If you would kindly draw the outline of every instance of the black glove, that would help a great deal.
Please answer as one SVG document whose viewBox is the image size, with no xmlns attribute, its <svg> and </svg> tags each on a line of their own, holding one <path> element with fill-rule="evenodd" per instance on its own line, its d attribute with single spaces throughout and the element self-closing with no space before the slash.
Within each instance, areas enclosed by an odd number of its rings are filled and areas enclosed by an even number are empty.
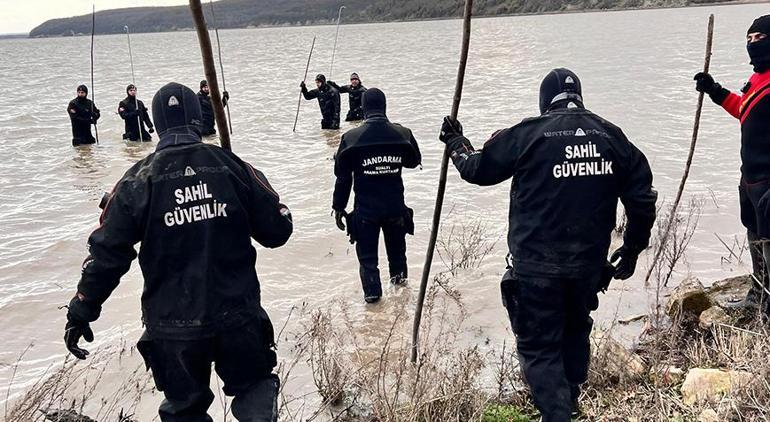
<svg viewBox="0 0 770 422">
<path fill-rule="evenodd" d="M 614 265 L 616 261 L 620 261 L 615 266 L 614 279 L 625 280 L 631 277 L 634 273 L 638 257 L 638 253 L 635 253 L 630 250 L 624 245 L 614 251 L 609 261 Z"/>
<path fill-rule="evenodd" d="M 462 136 L 463 132 L 463 128 L 460 122 L 456 120 L 453 120 L 450 116 L 446 116 L 443 121 L 439 138 L 440 142 L 447 143 L 451 139 L 457 136 Z"/>
<path fill-rule="evenodd" d="M 344 211 L 336 211 L 335 209 L 334 214 L 336 226 L 342 231 L 345 231 L 346 227 L 344 222 L 343 219 L 347 217 L 347 213 Z"/>
<path fill-rule="evenodd" d="M 89 351 L 83 349 L 78 346 L 78 343 L 81 337 L 88 342 L 92 342 L 94 339 L 94 334 L 90 327 L 88 322 L 77 321 L 69 319 L 69 316 L 65 328 L 64 338 L 67 349 L 77 358 L 83 360 L 89 355 Z"/>
<path fill-rule="evenodd" d="M 222 96 L 225 101 L 229 100 L 230 97 L 228 91 L 223 91 L 223 92 Z"/>
<path fill-rule="evenodd" d="M 155 132 L 154 127 L 150 127 L 148 130 L 149 133 L 151 134 Z"/>
<path fill-rule="evenodd" d="M 305 81 L 301 81 L 300 85 L 299 85 L 300 87 L 303 91 L 306 90 L 306 86 Z"/>
<path fill-rule="evenodd" d="M 715 82 L 713 78 L 710 74 L 703 72 L 699 72 L 693 77 L 696 82 L 696 91 L 711 95 L 721 89 L 721 85 Z"/>
</svg>

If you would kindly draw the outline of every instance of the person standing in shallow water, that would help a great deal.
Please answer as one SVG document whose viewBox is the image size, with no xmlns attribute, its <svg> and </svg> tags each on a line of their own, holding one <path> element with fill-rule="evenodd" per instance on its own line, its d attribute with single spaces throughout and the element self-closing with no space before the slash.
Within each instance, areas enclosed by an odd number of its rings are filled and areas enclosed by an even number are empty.
<svg viewBox="0 0 770 422">
<path fill-rule="evenodd" d="M 287 242 L 293 230 L 291 214 L 263 174 L 231 152 L 201 141 L 199 122 L 201 118 L 200 104 L 192 90 L 180 84 L 170 83 L 160 89 L 153 99 L 153 111 L 160 139 L 156 151 L 130 168 L 115 186 L 103 209 L 99 227 L 89 237 L 88 248 L 76 294 L 69 303 L 64 338 L 67 349 L 78 359 L 85 359 L 89 353 L 78 345 L 81 338 L 92 342 L 94 335 L 89 324 L 98 319 L 105 303 L 137 255 L 134 246 L 141 242 L 138 258 L 145 284 L 141 299 L 144 332 L 136 346 L 152 373 L 157 389 L 166 395 L 159 412 L 161 422 L 211 422 L 207 410 L 215 396 L 209 388 L 212 364 L 222 381 L 225 395 L 234 397 L 231 408 L 233 416 L 240 421 L 275 422 L 277 418 L 278 376 L 272 373 L 276 360 L 273 325 L 261 304 L 261 292 L 256 270 L 256 253 L 251 239 L 268 248 L 278 248 Z"/>
<path fill-rule="evenodd" d="M 761 308 L 770 316 L 770 272 L 767 267 L 770 262 L 770 14 L 756 19 L 747 32 L 747 49 L 754 71 L 749 81 L 744 87 L 741 95 L 733 93 L 716 83 L 711 75 L 701 72 L 695 75 L 697 91 L 708 94 L 714 103 L 721 106 L 731 115 L 741 121 L 741 179 L 739 185 L 739 195 L 741 220 L 747 231 L 755 279 L 745 299 L 731 306 L 757 309 Z"/>
<path fill-rule="evenodd" d="M 201 127 L 201 133 L 204 137 L 216 134 L 215 117 L 211 101 L 209 87 L 206 80 L 202 80 L 200 83 L 200 89 L 197 95 L 199 100 L 202 114 Z M 229 98 L 229 93 L 225 90 L 222 94 L 222 98 L 223 106 L 227 106 Z"/>
<path fill-rule="evenodd" d="M 118 104 L 118 113 L 124 121 L 125 131 L 123 135 L 124 140 L 136 141 L 140 140 L 140 130 L 141 132 L 141 141 L 149 141 L 152 139 L 150 134 L 154 132 L 154 128 L 146 108 L 142 101 L 136 99 L 137 89 L 135 85 L 129 84 L 126 89 L 127 97 Z M 145 130 L 145 124 L 150 131 Z M 139 109 L 137 112 L 137 104 Z M 141 127 L 139 126 L 141 121 Z"/>
<path fill-rule="evenodd" d="M 388 260 L 390 280 L 395 286 L 404 284 L 408 275 L 405 234 L 414 234 L 413 212 L 404 203 L 404 187 L 401 174 L 403 168 L 414 168 L 421 164 L 421 155 L 416 140 L 409 129 L 389 121 L 386 115 L 386 99 L 384 93 L 374 87 L 363 94 L 363 109 L 366 119 L 362 125 L 343 134 L 335 159 L 334 173 L 336 177 L 332 206 L 337 227 L 341 230 L 347 230 L 343 220 L 347 219 L 347 229 L 351 242 L 356 244 L 356 252 L 360 265 L 359 273 L 364 291 L 364 298 L 367 303 L 377 302 L 383 294 L 378 265 L 379 232 L 383 233 Z M 347 214 L 346 210 L 352 187 L 355 193 L 353 212 Z"/>
<path fill-rule="evenodd" d="M 656 212 L 657 193 L 652 189 L 652 174 L 646 158 L 625 136 L 619 128 L 584 108 L 581 85 L 577 75 L 566 69 L 555 69 L 544 78 L 540 91 L 541 116 L 527 119 L 512 127 L 498 131 L 477 151 L 465 137 L 460 124 L 447 116 L 441 129 L 440 140 L 445 143 L 455 166 L 465 181 L 482 186 L 494 185 L 512 178 L 508 238 L 510 263 L 501 283 L 501 292 L 516 339 L 522 372 L 530 388 L 533 399 L 545 422 L 568 422 L 579 413 L 578 401 L 581 384 L 586 381 L 590 362 L 590 334 L 593 322 L 589 313 L 598 307 L 598 292 L 606 289 L 611 278 L 626 279 L 633 274 L 639 254 L 647 247 Z M 618 198 L 625 208 L 627 223 L 622 246 L 614 252 L 611 259 L 617 267 L 606 262 L 615 223 Z"/>
<path fill-rule="evenodd" d="M 91 100 L 87 98 L 88 93 L 88 89 L 86 85 L 81 85 L 77 87 L 77 97 L 68 103 L 68 113 L 71 120 L 72 130 L 72 145 L 75 146 L 92 144 L 96 141 L 91 132 L 91 125 L 95 125 L 100 117 L 100 111 Z"/>
<path fill-rule="evenodd" d="M 339 129 L 340 117 L 340 96 L 338 91 L 327 82 L 324 74 L 318 74 L 315 79 L 316 87 L 318 88 L 308 91 L 304 81 L 303 80 L 300 84 L 302 94 L 306 100 L 317 99 L 322 116 L 321 129 Z"/>
<path fill-rule="evenodd" d="M 331 86 L 339 91 L 339 93 L 348 93 L 349 97 L 349 109 L 345 121 L 359 121 L 363 119 L 364 115 L 362 105 L 362 98 L 366 88 L 363 86 L 357 73 L 352 73 L 350 77 L 350 84 L 341 86 L 332 81 L 328 82 Z"/>
</svg>

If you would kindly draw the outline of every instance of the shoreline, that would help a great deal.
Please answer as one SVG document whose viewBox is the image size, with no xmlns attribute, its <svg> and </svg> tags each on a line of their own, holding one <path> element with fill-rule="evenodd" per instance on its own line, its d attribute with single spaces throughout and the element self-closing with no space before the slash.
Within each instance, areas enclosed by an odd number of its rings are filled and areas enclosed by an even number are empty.
<svg viewBox="0 0 770 422">
<path fill-rule="evenodd" d="M 579 9 L 524 13 L 512 13 L 481 15 L 473 15 L 477 19 L 516 17 L 543 16 L 565 14 L 597 13 L 676 9 L 721 6 L 734 6 L 756 4 L 769 4 L 770 0 L 728 0 L 710 3 L 693 4 L 682 6 L 621 7 L 604 9 Z M 461 17 L 448 17 L 409 19 L 375 20 L 360 22 L 341 23 L 342 26 L 391 23 L 404 23 L 461 20 Z M 337 25 L 335 21 L 321 21 L 307 25 L 298 25 L 289 23 L 274 25 L 264 24 L 243 26 L 239 27 L 219 28 L 221 30 L 263 29 L 274 28 L 294 28 Z M 81 33 L 70 35 L 50 35 L 30 36 L 31 31 L 26 34 L 0 34 L 0 41 L 7 39 L 18 39 L 22 38 L 33 39 L 63 38 L 85 36 L 90 36 L 90 34 Z M 143 32 L 139 30 L 136 34 L 184 32 L 194 31 L 193 27 L 170 30 Z M 115 33 L 98 33 L 94 36 L 120 35 L 120 31 Z M 120 9 L 110 9 L 101 12 L 115 11 Z"/>
</svg>

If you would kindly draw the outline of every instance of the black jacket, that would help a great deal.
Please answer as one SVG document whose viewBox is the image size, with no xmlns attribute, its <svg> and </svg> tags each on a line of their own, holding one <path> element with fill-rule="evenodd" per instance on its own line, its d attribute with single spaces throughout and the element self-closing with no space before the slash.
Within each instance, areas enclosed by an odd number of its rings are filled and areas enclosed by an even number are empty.
<svg viewBox="0 0 770 422">
<path fill-rule="evenodd" d="M 201 128 L 201 134 L 204 136 L 212 135 L 216 133 L 215 122 L 215 117 L 211 100 L 210 95 L 203 92 L 202 90 L 197 93 L 200 104 L 202 117 Z"/>
<path fill-rule="evenodd" d="M 89 256 L 85 261 L 78 289 L 88 305 L 98 308 L 109 296 L 136 256 L 134 245 L 140 241 L 139 262 L 144 278 L 142 299 L 143 321 L 153 338 L 200 338 L 214 335 L 218 328 L 232 326 L 259 312 L 260 288 L 255 268 L 256 252 L 251 243 L 252 238 L 265 247 L 274 248 L 284 244 L 292 232 L 291 216 L 263 175 L 232 153 L 213 145 L 202 143 L 197 135 L 181 132 L 170 139 L 162 139 L 156 151 L 134 165 L 117 184 L 100 219 L 101 226 L 89 237 Z"/>
<path fill-rule="evenodd" d="M 141 138 L 148 141 L 151 137 L 144 127 L 145 125 L 149 128 L 154 128 L 147 109 L 141 100 L 136 100 L 135 97 L 128 96 L 119 103 L 118 110 L 120 117 L 124 120 L 125 132 L 122 138 L 134 141 L 140 140 L 139 116 L 142 122 L 141 133 Z M 137 112 L 136 105 L 138 101 L 139 108 L 140 112 Z"/>
<path fill-rule="evenodd" d="M 509 250 L 513 258 L 515 272 L 521 275 L 580 277 L 597 273 L 606 262 L 612 231 L 616 224 L 617 198 L 623 203 L 628 220 L 624 238 L 624 244 L 634 252 L 640 252 L 647 247 L 656 212 L 657 193 L 652 189 L 652 173 L 645 157 L 616 126 L 582 108 L 564 109 L 549 112 L 542 116 L 525 120 L 513 127 L 496 132 L 480 151 L 475 151 L 466 137 L 458 136 L 448 141 L 452 159 L 463 180 L 480 185 L 494 185 L 512 177 L 508 240 Z"/>
<path fill-rule="evenodd" d="M 400 216 L 405 211 L 404 196 L 404 187 L 401 175 L 403 167 L 415 169 L 421 162 L 421 154 L 416 141 L 410 130 L 400 125 L 392 123 L 384 116 L 377 116 L 366 119 L 362 125 L 345 133 L 342 137 L 335 159 L 334 171 L 336 178 L 332 208 L 338 211 L 344 211 L 348 203 L 352 186 L 355 192 L 354 210 L 361 215 L 373 217 Z"/>
<path fill-rule="evenodd" d="M 338 122 L 340 117 L 340 98 L 339 91 L 335 89 L 327 83 L 322 89 L 313 89 L 308 91 L 306 87 L 302 87 L 301 92 L 306 100 L 317 99 L 322 115 L 323 120 Z"/>
<path fill-rule="evenodd" d="M 77 97 L 68 103 L 68 113 L 71 119 L 73 139 L 72 140 L 73 145 L 86 144 L 94 143 L 95 139 L 91 132 L 91 125 L 96 123 L 100 116 L 100 111 L 90 99 Z"/>
<path fill-rule="evenodd" d="M 346 121 L 353 121 L 362 120 L 364 117 L 362 106 L 362 101 L 363 93 L 367 90 L 361 83 L 356 87 L 349 85 L 338 86 L 337 84 L 333 82 L 328 83 L 338 90 L 340 94 L 348 93 L 349 97 L 349 110 L 346 117 Z"/>
</svg>

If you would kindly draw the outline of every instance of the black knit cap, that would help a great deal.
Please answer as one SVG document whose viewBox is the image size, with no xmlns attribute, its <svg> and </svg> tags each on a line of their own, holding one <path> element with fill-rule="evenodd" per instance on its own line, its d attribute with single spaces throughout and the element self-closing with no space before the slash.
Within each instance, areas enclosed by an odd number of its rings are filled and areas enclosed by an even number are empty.
<svg viewBox="0 0 770 422">
<path fill-rule="evenodd" d="M 754 21 L 748 30 L 746 35 L 753 33 L 762 33 L 770 36 L 770 15 L 764 15 L 754 20 Z"/>
<path fill-rule="evenodd" d="M 206 86 L 208 86 L 208 84 L 206 80 L 201 80 L 200 82 L 200 86 L 198 87 L 202 88 Z"/>
<path fill-rule="evenodd" d="M 77 87 L 77 91 L 82 91 L 88 94 L 88 89 L 86 85 L 82 84 Z"/>
<path fill-rule="evenodd" d="M 319 74 L 315 76 L 315 81 L 319 81 L 323 84 L 327 83 L 326 82 L 326 78 L 323 74 Z"/>
<path fill-rule="evenodd" d="M 379 88 L 370 88 L 363 93 L 362 106 L 365 117 L 369 117 L 373 115 L 386 115 L 386 98 L 384 93 Z"/>
</svg>

